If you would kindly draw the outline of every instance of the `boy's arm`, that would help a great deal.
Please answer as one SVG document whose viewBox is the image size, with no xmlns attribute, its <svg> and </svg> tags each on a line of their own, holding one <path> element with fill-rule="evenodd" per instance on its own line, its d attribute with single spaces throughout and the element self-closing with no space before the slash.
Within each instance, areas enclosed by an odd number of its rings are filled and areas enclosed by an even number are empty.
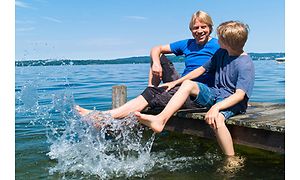
<svg viewBox="0 0 300 180">
<path fill-rule="evenodd" d="M 188 80 L 194 79 L 200 76 L 206 71 L 204 67 L 202 66 L 192 71 L 186 75 L 182 77 L 181 78 L 171 82 L 165 83 L 159 86 L 160 87 L 164 86 L 169 88 L 166 89 L 166 91 L 167 91 L 171 89 L 177 85 L 182 83 L 183 81 Z"/>
<path fill-rule="evenodd" d="M 150 86 L 152 86 L 152 80 L 153 76 L 159 76 L 160 80 L 162 77 L 162 67 L 160 62 L 160 58 L 161 54 L 168 54 L 172 53 L 171 49 L 169 44 L 165 45 L 162 45 L 156 46 L 151 49 L 150 55 L 152 62 L 149 73 L 149 77 L 148 84 Z"/>
<path fill-rule="evenodd" d="M 212 125 L 216 128 L 218 128 L 217 120 L 218 114 L 219 116 L 219 111 L 229 108 L 243 100 L 246 94 L 243 90 L 239 89 L 237 89 L 235 93 L 223 100 L 219 102 L 212 106 L 206 114 L 205 118 L 206 122 L 210 125 Z"/>
</svg>

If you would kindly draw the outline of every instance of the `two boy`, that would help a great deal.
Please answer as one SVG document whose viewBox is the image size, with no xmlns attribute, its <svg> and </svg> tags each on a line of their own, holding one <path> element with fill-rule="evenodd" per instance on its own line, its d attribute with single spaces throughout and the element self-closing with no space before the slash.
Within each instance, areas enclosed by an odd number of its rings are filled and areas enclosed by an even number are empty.
<svg viewBox="0 0 300 180">
<path fill-rule="evenodd" d="M 180 84 L 181 86 L 168 103 L 162 112 L 156 116 L 143 114 L 136 112 L 135 113 L 141 123 L 149 127 L 156 132 L 161 132 L 170 117 L 183 105 L 187 98 L 191 97 L 197 104 L 210 108 L 205 117 L 205 121 L 212 127 L 216 135 L 219 144 L 225 155 L 231 156 L 235 155 L 231 136 L 225 124 L 225 120 L 235 115 L 246 111 L 248 101 L 251 95 L 254 83 L 254 67 L 251 57 L 244 52 L 243 48 L 247 40 L 248 36 L 249 27 L 241 22 L 233 21 L 228 21 L 219 25 L 217 29 L 218 40 L 221 47 L 207 63 L 179 79 L 162 85 L 167 87 L 167 91 Z M 212 73 L 216 76 L 212 87 L 209 87 L 202 83 L 191 81 L 205 73 L 206 72 Z"/>
<path fill-rule="evenodd" d="M 161 132 L 170 117 L 183 106 L 187 99 L 191 98 L 196 104 L 210 108 L 205 117 L 205 121 L 212 127 L 216 135 L 219 144 L 225 155 L 232 156 L 235 154 L 231 136 L 225 124 L 225 120 L 235 115 L 246 111 L 248 101 L 251 95 L 254 83 L 254 67 L 251 57 L 244 52 L 243 48 L 247 40 L 249 30 L 248 26 L 240 22 L 234 21 L 228 21 L 219 25 L 217 29 L 218 40 L 221 47 L 205 64 L 189 72 L 179 79 L 160 85 L 159 87 L 165 86 L 168 93 L 176 88 L 175 94 L 170 95 L 171 99 L 166 101 L 166 106 L 162 112 L 156 116 L 143 114 L 140 113 L 146 106 L 151 105 L 152 100 L 147 98 L 147 96 L 141 95 L 118 108 L 101 113 L 109 113 L 114 118 L 121 118 L 126 116 L 131 112 L 136 111 L 135 114 L 141 123 L 149 127 L 156 132 Z M 191 21 L 192 26 L 191 30 L 195 39 L 200 42 L 203 40 L 206 44 L 212 28 L 206 33 L 202 30 L 203 26 L 194 26 L 203 23 L 203 18 L 197 15 L 194 22 L 193 17 Z M 193 80 L 207 73 L 214 75 L 214 81 L 211 86 Z M 76 108 L 80 114 L 84 116 L 93 111 L 76 106 Z M 160 70 L 156 71 L 154 66 L 149 72 L 153 71 L 153 76 L 149 77 L 149 85 L 151 85 L 152 77 L 156 75 L 161 78 Z M 95 117 L 95 121 L 100 121 L 103 119 Z M 154 91 L 153 97 L 157 97 L 156 91 Z"/>
</svg>

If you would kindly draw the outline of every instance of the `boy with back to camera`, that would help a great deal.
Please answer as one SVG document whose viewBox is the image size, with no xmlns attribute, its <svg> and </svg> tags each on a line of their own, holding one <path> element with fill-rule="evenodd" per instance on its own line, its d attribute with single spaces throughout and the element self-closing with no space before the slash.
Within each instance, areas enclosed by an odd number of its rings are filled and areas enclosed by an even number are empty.
<svg viewBox="0 0 300 180">
<path fill-rule="evenodd" d="M 224 154 L 230 157 L 235 156 L 232 139 L 230 133 L 225 124 L 225 120 L 237 114 L 245 113 L 248 101 L 251 95 L 254 83 L 254 66 L 252 60 L 248 54 L 244 52 L 243 48 L 247 40 L 249 28 L 247 25 L 237 21 L 228 21 L 219 25 L 217 29 L 217 34 L 219 39 L 219 43 L 221 47 L 207 63 L 191 72 L 185 76 L 177 80 L 160 85 L 167 87 L 167 91 L 179 84 L 181 84 L 180 88 L 175 94 L 161 113 L 155 116 L 153 115 L 142 114 L 139 112 L 135 112 L 135 114 L 141 123 L 149 127 L 155 132 L 161 132 L 168 120 L 183 104 L 190 96 L 197 104 L 208 107 L 209 109 L 204 118 L 206 122 L 213 128 L 218 142 Z M 215 73 L 215 78 L 214 85 L 209 87 L 200 82 L 190 81 L 206 72 Z"/>
</svg>

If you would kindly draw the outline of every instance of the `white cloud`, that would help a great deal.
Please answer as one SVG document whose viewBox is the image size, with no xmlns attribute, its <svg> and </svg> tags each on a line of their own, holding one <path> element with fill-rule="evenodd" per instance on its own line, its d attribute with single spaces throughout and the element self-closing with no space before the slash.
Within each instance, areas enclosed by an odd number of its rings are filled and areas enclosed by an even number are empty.
<svg viewBox="0 0 300 180">
<path fill-rule="evenodd" d="M 128 19 L 139 20 L 144 20 L 148 19 L 148 18 L 141 16 L 126 16 L 124 17 Z"/>
<path fill-rule="evenodd" d="M 35 27 L 25 27 L 23 28 L 16 28 L 16 31 L 19 32 L 31 31 L 35 29 Z"/>
<path fill-rule="evenodd" d="M 132 40 L 121 39 L 114 37 L 113 38 L 107 37 L 103 38 L 99 38 L 93 37 L 95 38 L 86 38 L 84 39 L 79 43 L 78 44 L 87 46 L 88 47 L 104 48 L 111 47 L 122 46 L 126 46 L 134 44 L 134 41 Z"/>
<path fill-rule="evenodd" d="M 62 21 L 56 18 L 50 17 L 44 16 L 46 17 L 42 17 L 42 18 L 52 22 L 58 23 L 62 23 Z"/>
<path fill-rule="evenodd" d="M 46 0 L 33 0 L 40 3 L 48 3 L 48 1 Z"/>
<path fill-rule="evenodd" d="M 16 24 L 25 25 L 34 24 L 37 22 L 30 20 L 16 20 L 16 22 L 15 20 Z"/>
<path fill-rule="evenodd" d="M 25 8 L 30 8 L 32 7 L 28 4 L 20 1 L 15 1 L 15 3 L 16 7 Z"/>
</svg>

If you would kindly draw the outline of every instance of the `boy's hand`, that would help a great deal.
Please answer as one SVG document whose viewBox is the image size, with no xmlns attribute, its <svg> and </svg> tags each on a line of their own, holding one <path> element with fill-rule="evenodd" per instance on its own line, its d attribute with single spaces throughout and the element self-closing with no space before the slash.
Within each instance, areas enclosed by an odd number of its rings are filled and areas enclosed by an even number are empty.
<svg viewBox="0 0 300 180">
<path fill-rule="evenodd" d="M 154 63 L 153 62 L 152 68 L 152 72 L 153 76 L 158 76 L 161 80 L 162 78 L 162 66 L 160 64 Z"/>
<path fill-rule="evenodd" d="M 170 82 L 159 85 L 159 87 L 165 87 L 166 89 L 166 91 L 168 91 L 173 88 L 177 85 L 175 81 L 171 81 L 173 82 Z"/>
<path fill-rule="evenodd" d="M 214 105 L 215 106 L 212 106 L 206 114 L 204 120 L 205 118 L 206 123 L 210 125 L 212 128 L 217 129 L 219 127 L 218 124 L 219 109 L 218 106 Z"/>
</svg>

